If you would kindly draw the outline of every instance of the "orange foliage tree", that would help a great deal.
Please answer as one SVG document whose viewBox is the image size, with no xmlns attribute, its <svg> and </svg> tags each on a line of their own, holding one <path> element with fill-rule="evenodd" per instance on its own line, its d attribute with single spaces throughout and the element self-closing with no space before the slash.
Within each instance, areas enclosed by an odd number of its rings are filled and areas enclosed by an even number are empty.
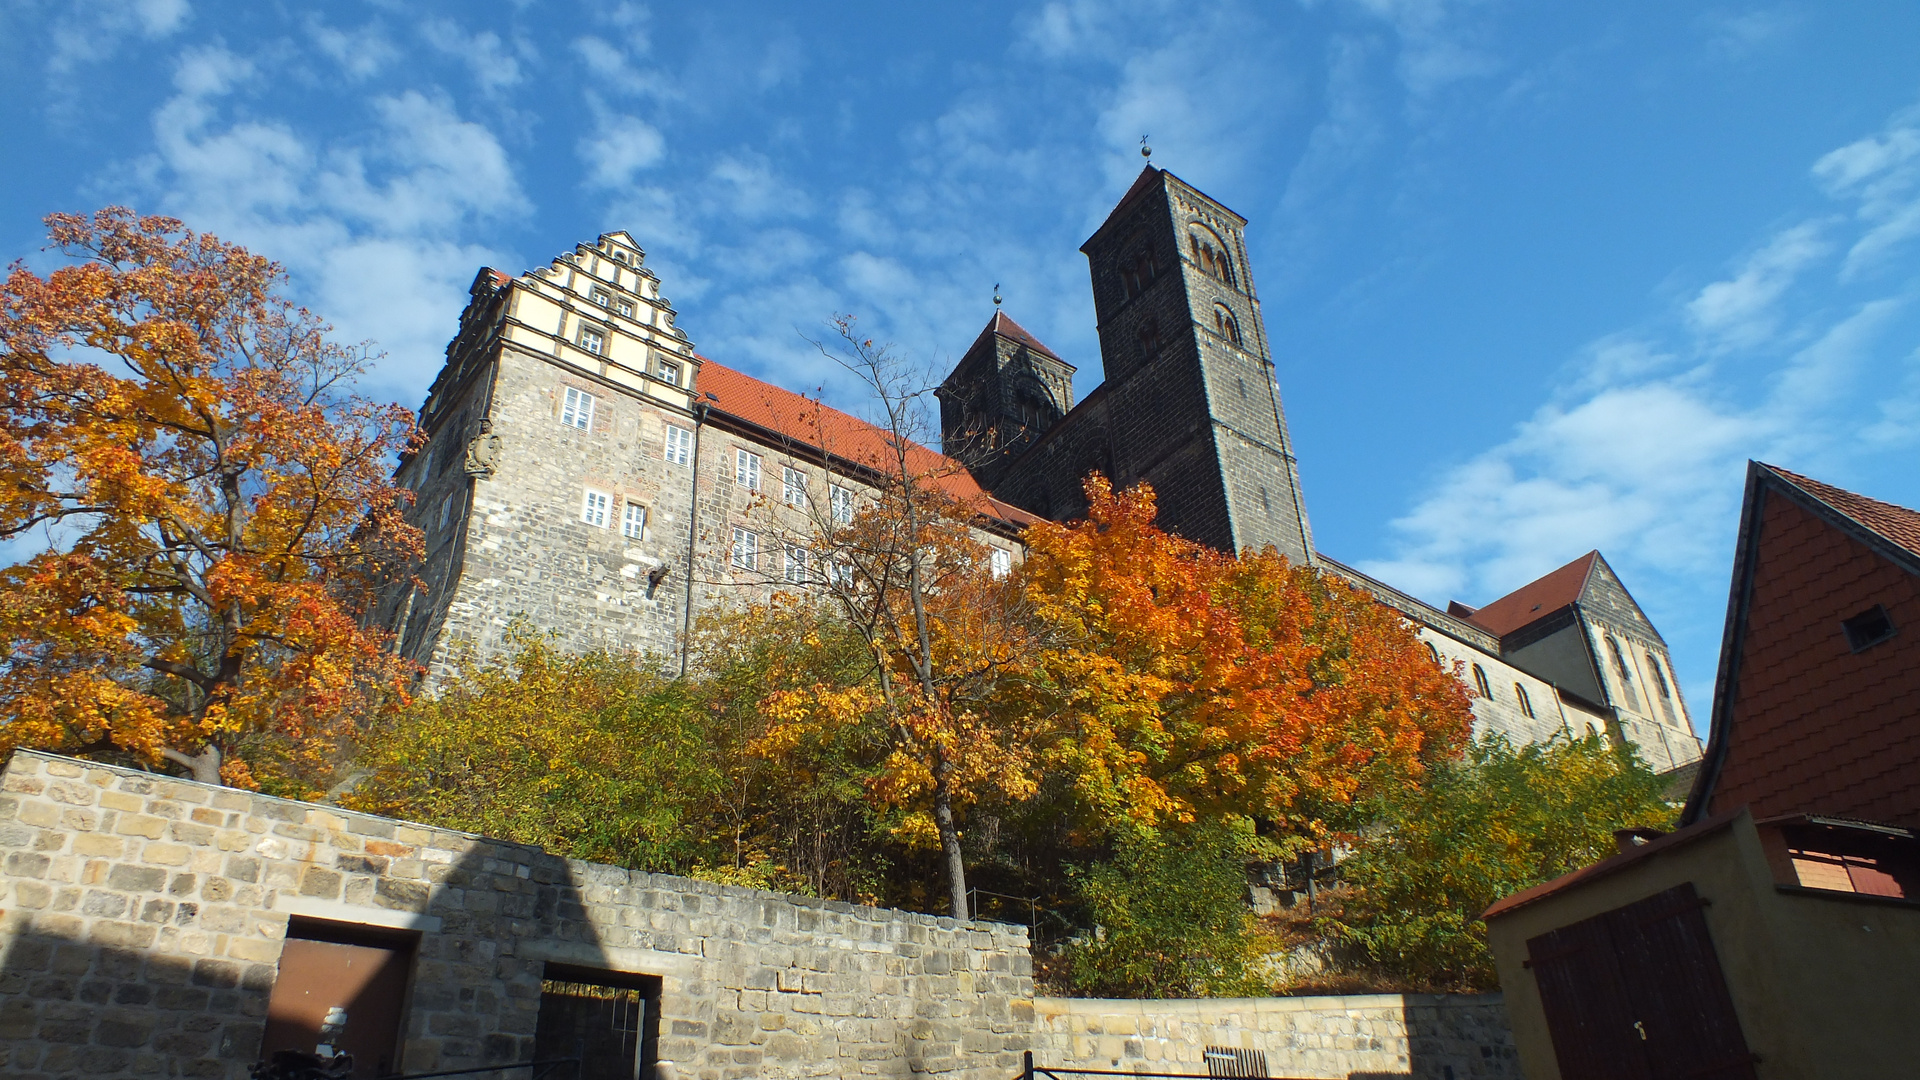
<svg viewBox="0 0 1920 1080">
<path fill-rule="evenodd" d="M 16 263 L 0 295 L 0 534 L 28 556 L 0 572 L 0 627 L 8 651 L 0 673 L 0 750 L 26 746 L 75 752 L 119 752 L 185 765 L 198 780 L 251 785 L 253 765 L 286 775 L 323 771 L 350 714 L 403 682 L 407 672 L 361 619 L 383 574 L 418 552 L 419 532 L 403 522 L 401 494 L 389 481 L 392 461 L 415 435 L 408 410 L 355 397 L 348 388 L 368 354 L 327 340 L 328 326 L 277 295 L 283 272 L 274 263 L 170 220 L 111 207 L 92 216 L 51 215 L 50 239 L 71 261 L 42 277 Z"/>
<path fill-rule="evenodd" d="M 1437 665 L 1405 619 L 1342 580 L 1289 562 L 1271 551 L 1230 556 L 1168 534 L 1155 525 L 1155 497 L 1145 485 L 1120 493 L 1097 474 L 1085 483 L 1091 506 L 1084 522 L 1031 526 L 1024 575 L 1027 597 L 1050 645 L 1033 658 L 1032 677 L 1018 685 L 1022 696 L 1002 707 L 1050 718 L 1043 767 L 1069 776 L 1084 826 L 1097 832 L 1125 824 L 1149 828 L 1227 814 L 1268 822 L 1277 836 L 1297 846 L 1361 828 L 1370 798 L 1416 784 L 1432 762 L 1457 757 L 1470 733 L 1469 695 L 1455 674 Z"/>
</svg>

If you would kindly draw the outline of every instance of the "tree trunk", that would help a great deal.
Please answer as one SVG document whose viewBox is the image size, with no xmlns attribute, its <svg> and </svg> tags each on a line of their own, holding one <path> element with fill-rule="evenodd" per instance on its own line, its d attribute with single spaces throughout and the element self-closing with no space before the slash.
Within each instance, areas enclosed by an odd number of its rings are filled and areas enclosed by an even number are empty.
<svg viewBox="0 0 1920 1080">
<path fill-rule="evenodd" d="M 955 917 L 967 922 L 971 917 L 963 855 L 953 813 L 951 793 L 947 780 L 951 766 L 943 762 L 936 767 L 933 797 L 933 812 L 946 863 L 951 911 Z"/>
<path fill-rule="evenodd" d="M 194 780 L 211 785 L 222 785 L 221 770 L 223 757 L 218 747 L 210 742 L 198 755 L 189 755 L 170 748 L 162 748 L 161 754 L 169 760 L 188 767 Z"/>
</svg>

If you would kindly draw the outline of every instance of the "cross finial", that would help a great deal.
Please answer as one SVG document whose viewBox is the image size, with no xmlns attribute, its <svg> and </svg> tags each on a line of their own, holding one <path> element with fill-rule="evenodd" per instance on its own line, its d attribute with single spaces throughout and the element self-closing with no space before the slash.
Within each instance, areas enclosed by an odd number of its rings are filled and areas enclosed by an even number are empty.
<svg viewBox="0 0 1920 1080">
<path fill-rule="evenodd" d="M 1140 150 L 1141 156 L 1151 162 L 1152 151 L 1148 141 L 1148 136 L 1143 134 L 1140 140 Z"/>
<path fill-rule="evenodd" d="M 1002 303 L 1003 299 L 1000 293 L 1000 283 L 995 283 L 993 287 L 993 294 L 992 301 L 997 310 Z"/>
</svg>

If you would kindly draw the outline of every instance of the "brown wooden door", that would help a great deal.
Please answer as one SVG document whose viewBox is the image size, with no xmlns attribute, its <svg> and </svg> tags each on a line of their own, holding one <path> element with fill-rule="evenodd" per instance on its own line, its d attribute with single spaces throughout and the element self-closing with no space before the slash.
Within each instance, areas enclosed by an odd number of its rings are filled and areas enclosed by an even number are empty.
<svg viewBox="0 0 1920 1080">
<path fill-rule="evenodd" d="M 409 942 L 377 939 L 359 942 L 339 940 L 352 934 L 326 933 L 334 941 L 292 936 L 299 930 L 290 929 L 270 998 L 261 1059 L 269 1061 L 274 1050 L 291 1049 L 313 1053 L 329 1011 L 338 1007 L 346 1012 L 343 1034 L 333 1042 L 335 1051 L 353 1054 L 355 1080 L 368 1080 L 394 1071 L 412 950 Z"/>
<path fill-rule="evenodd" d="M 1690 883 L 1529 940 L 1527 948 L 1564 1080 L 1755 1080 L 1754 1056 L 1749 1052 L 1703 915 L 1704 903 Z"/>
</svg>

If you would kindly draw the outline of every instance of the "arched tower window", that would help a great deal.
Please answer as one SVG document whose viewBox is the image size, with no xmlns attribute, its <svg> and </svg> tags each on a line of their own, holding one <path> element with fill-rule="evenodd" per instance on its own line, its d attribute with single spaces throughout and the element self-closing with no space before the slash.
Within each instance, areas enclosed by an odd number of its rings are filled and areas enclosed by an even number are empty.
<svg viewBox="0 0 1920 1080">
<path fill-rule="evenodd" d="M 1483 667 L 1477 663 L 1471 668 L 1478 691 L 1481 697 L 1490 699 L 1492 695 L 1489 682 Z"/>
<path fill-rule="evenodd" d="M 1242 340 L 1237 321 L 1230 310 L 1224 305 L 1216 305 L 1214 311 L 1215 329 L 1220 336 L 1236 346 L 1242 345 Z"/>
<path fill-rule="evenodd" d="M 1160 351 L 1162 342 L 1159 328 L 1156 321 L 1151 318 L 1142 323 L 1137 332 L 1137 337 L 1143 357 L 1151 358 Z"/>
<path fill-rule="evenodd" d="M 1120 273 L 1125 299 L 1130 300 L 1142 293 L 1158 276 L 1157 261 L 1151 248 L 1144 248 L 1122 258 L 1120 266 Z"/>
<path fill-rule="evenodd" d="M 1231 287 L 1238 287 L 1231 259 L 1227 254 L 1224 243 L 1210 231 L 1197 226 L 1190 234 L 1190 249 L 1195 262 L 1202 272 Z"/>
<path fill-rule="evenodd" d="M 1606 641 L 1614 667 L 1629 707 L 1637 711 L 1641 708 L 1641 703 L 1623 652 L 1616 639 L 1608 634 Z"/>
</svg>

